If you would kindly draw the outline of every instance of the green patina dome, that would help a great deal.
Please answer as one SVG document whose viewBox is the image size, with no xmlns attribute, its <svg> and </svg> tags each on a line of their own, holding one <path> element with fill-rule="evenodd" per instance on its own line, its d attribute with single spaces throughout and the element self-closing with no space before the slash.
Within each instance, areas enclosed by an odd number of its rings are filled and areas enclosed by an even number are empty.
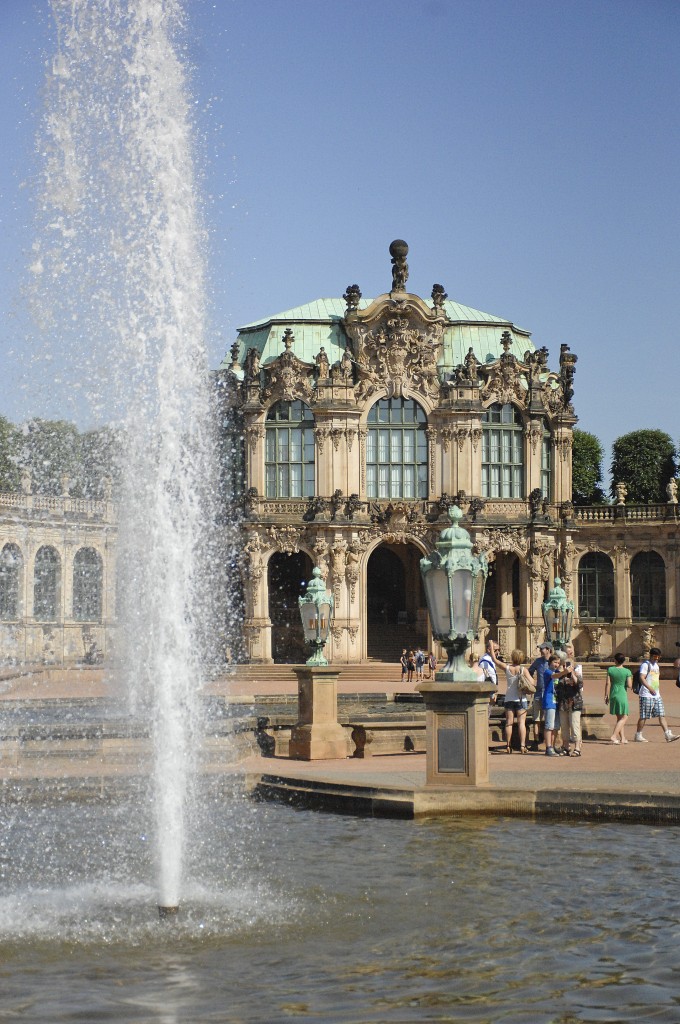
<svg viewBox="0 0 680 1024">
<path fill-rule="evenodd" d="M 241 327 L 238 334 L 239 358 L 241 363 L 248 349 L 255 348 L 260 352 L 263 365 L 276 358 L 283 352 L 282 340 L 285 329 L 290 327 L 295 339 L 292 352 L 303 362 L 312 363 L 322 346 L 331 364 L 339 360 L 344 352 L 347 338 L 342 325 L 346 310 L 345 300 L 339 297 L 318 299 Z M 444 373 L 463 363 L 471 346 L 475 355 L 481 363 L 497 360 L 502 353 L 501 338 L 504 331 L 509 331 L 512 341 L 510 352 L 522 361 L 525 352 L 535 350 L 529 332 L 505 319 L 486 313 L 447 299 L 442 306 L 449 323 L 444 330 L 438 364 Z M 358 310 L 365 310 L 374 300 L 364 297 L 359 301 Z M 228 368 L 232 361 L 226 357 L 221 368 Z"/>
</svg>

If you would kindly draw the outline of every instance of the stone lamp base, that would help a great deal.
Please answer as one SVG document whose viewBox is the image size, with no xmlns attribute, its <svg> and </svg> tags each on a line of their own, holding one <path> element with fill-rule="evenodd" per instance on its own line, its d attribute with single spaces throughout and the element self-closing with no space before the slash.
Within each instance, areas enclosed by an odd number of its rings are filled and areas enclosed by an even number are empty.
<svg viewBox="0 0 680 1024">
<path fill-rule="evenodd" d="M 347 758 L 350 752 L 350 740 L 348 734 L 337 721 L 337 682 L 339 671 L 330 666 L 322 667 L 295 668 L 298 679 L 298 721 L 292 730 L 288 755 L 291 759 L 310 760 Z"/>
<path fill-rule="evenodd" d="M 415 688 L 422 694 L 426 707 L 426 786 L 448 787 L 452 788 L 481 786 L 489 784 L 488 727 L 489 696 L 496 688 L 485 682 L 441 682 L 435 676 L 435 681 L 421 683 Z"/>
</svg>

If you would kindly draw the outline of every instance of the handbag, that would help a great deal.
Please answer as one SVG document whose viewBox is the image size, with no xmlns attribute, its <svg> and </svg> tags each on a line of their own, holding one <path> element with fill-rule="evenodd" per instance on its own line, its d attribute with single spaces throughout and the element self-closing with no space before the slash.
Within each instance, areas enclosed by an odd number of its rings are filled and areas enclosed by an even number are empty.
<svg viewBox="0 0 680 1024">
<path fill-rule="evenodd" d="M 522 694 L 531 695 L 536 692 L 536 684 L 531 678 L 526 676 L 522 670 L 516 678 L 518 689 Z"/>
</svg>

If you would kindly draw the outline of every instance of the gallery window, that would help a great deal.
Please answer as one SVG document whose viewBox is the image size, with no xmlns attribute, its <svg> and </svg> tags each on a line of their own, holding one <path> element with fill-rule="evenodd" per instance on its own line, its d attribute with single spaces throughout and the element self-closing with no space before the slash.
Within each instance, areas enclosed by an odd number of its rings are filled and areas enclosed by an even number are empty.
<svg viewBox="0 0 680 1024">
<path fill-rule="evenodd" d="M 482 496 L 488 498 L 522 498 L 524 494 L 524 442 L 522 417 L 518 409 L 512 404 L 493 404 L 485 410 L 482 417 Z"/>
<path fill-rule="evenodd" d="M 632 618 L 639 620 L 660 620 L 666 618 L 666 589 L 664 561 L 656 551 L 644 551 L 635 555 L 631 562 L 630 570 L 632 606 Z"/>
<path fill-rule="evenodd" d="M 56 550 L 51 547 L 41 547 L 36 554 L 34 568 L 34 594 L 33 611 L 34 619 L 41 622 L 52 622 L 57 620 L 59 609 L 60 568 L 60 559 Z"/>
<path fill-rule="evenodd" d="M 89 621 L 100 622 L 102 617 L 102 589 L 103 575 L 102 558 L 94 548 L 81 548 L 75 555 L 73 567 L 73 618 L 78 621 Z"/>
<path fill-rule="evenodd" d="M 315 459 L 314 418 L 309 406 L 298 400 L 292 402 L 282 401 L 269 408 L 265 428 L 265 492 L 267 498 L 294 498 L 314 496 L 315 486 Z"/>
<path fill-rule="evenodd" d="M 426 498 L 428 491 L 428 461 L 427 420 L 423 408 L 412 399 L 394 398 L 379 400 L 370 410 L 367 419 L 366 452 L 366 485 L 368 498 L 396 498 L 409 499 Z"/>
<path fill-rule="evenodd" d="M 604 620 L 611 621 L 614 617 L 614 569 L 611 559 L 603 552 L 588 552 L 579 560 L 578 575 L 578 606 L 580 619 Z"/>
</svg>

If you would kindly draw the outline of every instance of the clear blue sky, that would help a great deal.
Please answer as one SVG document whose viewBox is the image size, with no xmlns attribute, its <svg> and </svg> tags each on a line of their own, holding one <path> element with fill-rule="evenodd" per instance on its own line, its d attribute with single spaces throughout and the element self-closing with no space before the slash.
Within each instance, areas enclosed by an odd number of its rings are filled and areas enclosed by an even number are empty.
<svg viewBox="0 0 680 1024">
<path fill-rule="evenodd" d="M 641 427 L 660 427 L 677 440 L 678 238 L 680 7 L 676 0 L 571 0 L 567 2 L 478 0 L 187 0 L 187 52 L 192 63 L 199 143 L 211 240 L 211 363 L 216 366 L 242 324 L 320 296 L 339 295 L 355 280 L 368 296 L 390 287 L 388 242 L 400 236 L 410 243 L 410 288 L 428 297 L 433 282 L 442 282 L 451 298 L 526 326 L 557 366 L 560 343 L 567 342 L 578 355 L 575 401 L 581 424 L 608 445 L 617 435 Z M 44 62 L 52 47 L 48 0 L 0 0 L 0 384 L 0 410 L 13 419 L 40 413 L 23 382 L 32 372 L 22 338 L 20 287 L 30 233 L 29 188 Z"/>
</svg>

